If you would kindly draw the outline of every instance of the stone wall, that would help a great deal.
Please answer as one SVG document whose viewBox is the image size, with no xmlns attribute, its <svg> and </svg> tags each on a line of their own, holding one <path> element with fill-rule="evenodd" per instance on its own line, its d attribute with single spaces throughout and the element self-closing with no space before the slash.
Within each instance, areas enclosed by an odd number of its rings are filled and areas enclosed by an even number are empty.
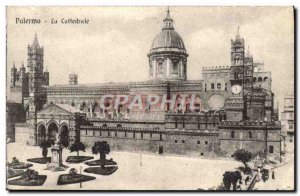
<svg viewBox="0 0 300 196">
<path fill-rule="evenodd" d="M 238 122 L 222 121 L 219 127 L 219 135 L 221 154 L 229 156 L 239 149 L 244 149 L 254 154 L 259 152 L 263 152 L 267 150 L 267 154 L 271 157 L 277 160 L 281 159 L 280 158 L 281 146 L 281 125 L 277 122 L 268 123 L 264 122 L 251 122 L 253 121 Z"/>
<path fill-rule="evenodd" d="M 27 144 L 27 143 L 29 139 L 29 135 L 30 129 L 28 124 L 24 123 L 17 123 L 15 126 L 15 142 L 18 143 Z"/>
<path fill-rule="evenodd" d="M 219 150 L 219 144 L 217 134 L 200 133 L 196 134 L 192 134 L 187 132 L 183 134 L 182 132 L 178 133 L 172 133 L 164 131 L 156 131 L 144 129 L 132 129 L 120 128 L 118 129 L 110 127 L 106 128 L 96 127 L 82 127 L 80 133 L 80 138 L 83 143 L 87 146 L 91 146 L 97 141 L 107 141 L 110 145 L 112 150 L 137 151 L 154 153 L 159 154 L 160 150 L 164 154 L 178 154 L 196 156 L 216 156 L 216 154 Z"/>
</svg>

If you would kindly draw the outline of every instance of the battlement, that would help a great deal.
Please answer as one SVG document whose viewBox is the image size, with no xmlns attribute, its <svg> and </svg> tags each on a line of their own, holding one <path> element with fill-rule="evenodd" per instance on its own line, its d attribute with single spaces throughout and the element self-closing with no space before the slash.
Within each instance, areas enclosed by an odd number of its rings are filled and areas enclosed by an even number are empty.
<svg viewBox="0 0 300 196">
<path fill-rule="evenodd" d="M 281 125 L 280 121 L 273 121 L 269 122 L 263 121 L 226 121 L 224 120 L 220 122 L 220 124 L 219 128 L 243 128 L 247 127 L 249 128 L 264 129 L 281 129 Z"/>
<path fill-rule="evenodd" d="M 213 116 L 224 115 L 225 113 L 225 111 L 223 110 L 211 110 L 204 112 L 205 111 L 197 112 L 194 111 L 188 112 L 183 113 L 175 111 L 170 111 L 166 112 L 165 116 L 196 116 L 194 115 L 199 116 Z"/>
<path fill-rule="evenodd" d="M 222 71 L 222 72 L 226 71 L 229 72 L 230 70 L 230 66 L 213 66 L 209 67 L 202 67 L 202 71 L 203 73 L 208 72 L 218 72 Z"/>
<path fill-rule="evenodd" d="M 79 128 L 81 129 L 87 129 L 96 130 L 113 131 L 123 131 L 140 132 L 163 132 L 165 131 L 159 128 L 144 128 L 128 127 L 111 126 L 100 126 L 88 125 L 84 125 Z"/>
</svg>

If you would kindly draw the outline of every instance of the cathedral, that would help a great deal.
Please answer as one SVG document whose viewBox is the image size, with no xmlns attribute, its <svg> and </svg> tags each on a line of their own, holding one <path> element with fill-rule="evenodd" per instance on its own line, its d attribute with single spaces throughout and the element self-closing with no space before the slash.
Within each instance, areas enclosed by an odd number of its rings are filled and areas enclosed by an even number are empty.
<svg viewBox="0 0 300 196">
<path fill-rule="evenodd" d="M 267 153 L 270 158 L 280 160 L 281 154 L 281 127 L 274 112 L 274 95 L 271 89 L 271 73 L 264 71 L 264 63 L 255 61 L 249 51 L 245 51 L 245 41 L 238 31 L 231 41 L 231 65 L 208 67 L 202 67 L 202 79 L 196 80 L 187 79 L 188 59 L 189 55 L 182 38 L 176 31 L 169 11 L 167 11 L 161 31 L 154 39 L 148 55 L 149 61 L 149 79 L 141 82 L 80 84 L 78 75 L 74 73 L 70 74 L 68 85 L 62 84 L 49 85 L 50 74 L 44 67 L 43 59 L 44 55 L 44 47 L 40 45 L 36 34 L 32 44 L 27 47 L 28 58 L 26 69 L 23 63 L 18 71 L 14 64 L 11 73 L 11 94 L 17 107 L 8 102 L 8 129 L 16 142 L 32 145 L 38 145 L 44 140 L 53 140 L 58 133 L 62 144 L 66 147 L 76 140 L 80 140 L 87 146 L 93 145 L 95 141 L 103 140 L 107 141 L 113 150 L 136 151 L 163 154 L 179 154 L 193 156 L 230 156 L 235 150 L 243 148 L 255 154 L 262 152 Z M 143 108 L 131 107 L 119 95 L 132 99 L 139 94 Z M 148 94 L 154 94 L 167 103 L 162 108 L 160 103 L 149 105 Z M 106 97 L 105 108 L 101 107 L 100 99 L 109 94 L 114 96 Z M 16 120 L 15 113 L 24 116 Z M 182 99 L 181 94 L 188 95 L 186 99 Z M 175 103 L 170 105 L 172 99 Z"/>
</svg>

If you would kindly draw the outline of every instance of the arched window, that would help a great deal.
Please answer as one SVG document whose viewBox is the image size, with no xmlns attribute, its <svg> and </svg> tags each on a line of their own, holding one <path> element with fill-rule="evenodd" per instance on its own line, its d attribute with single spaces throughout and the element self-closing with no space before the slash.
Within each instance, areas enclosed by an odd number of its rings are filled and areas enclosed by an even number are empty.
<svg viewBox="0 0 300 196">
<path fill-rule="evenodd" d="M 157 62 L 158 62 L 158 67 L 157 70 L 158 68 L 158 73 L 163 73 L 163 62 L 164 60 L 160 58 L 159 58 Z"/>
<path fill-rule="evenodd" d="M 237 56 L 234 60 L 234 65 L 238 65 L 240 60 L 239 56 L 238 58 Z"/>
<path fill-rule="evenodd" d="M 268 79 L 268 77 L 264 77 L 264 81 L 267 81 Z"/>
<path fill-rule="evenodd" d="M 248 69 L 246 73 L 247 73 L 248 76 L 251 76 L 251 72 L 252 73 L 250 69 Z"/>
<path fill-rule="evenodd" d="M 259 77 L 258 80 L 258 82 L 262 82 L 262 77 Z"/>
<path fill-rule="evenodd" d="M 239 139 L 242 140 L 244 136 L 244 135 L 241 131 L 239 134 Z"/>
<path fill-rule="evenodd" d="M 251 130 L 249 133 L 249 138 L 252 139 L 253 137 Z"/>
<path fill-rule="evenodd" d="M 173 63 L 173 73 L 177 73 L 178 71 L 178 64 L 177 63 Z"/>
<path fill-rule="evenodd" d="M 253 82 L 256 82 L 257 78 L 255 76 L 253 79 Z"/>
<path fill-rule="evenodd" d="M 225 83 L 225 89 L 223 90 L 227 91 L 227 83 Z"/>
<path fill-rule="evenodd" d="M 258 72 L 258 67 L 255 66 L 254 68 L 254 72 Z"/>
<path fill-rule="evenodd" d="M 257 135 L 257 139 L 260 140 L 262 139 L 262 135 L 261 132 L 258 132 Z"/>
<path fill-rule="evenodd" d="M 150 74 L 152 77 L 153 73 L 153 68 L 151 62 L 150 64 Z"/>
<path fill-rule="evenodd" d="M 224 131 L 223 134 L 223 138 L 226 138 L 226 131 Z"/>
<path fill-rule="evenodd" d="M 235 138 L 235 134 L 234 131 L 231 131 L 231 138 Z"/>
</svg>

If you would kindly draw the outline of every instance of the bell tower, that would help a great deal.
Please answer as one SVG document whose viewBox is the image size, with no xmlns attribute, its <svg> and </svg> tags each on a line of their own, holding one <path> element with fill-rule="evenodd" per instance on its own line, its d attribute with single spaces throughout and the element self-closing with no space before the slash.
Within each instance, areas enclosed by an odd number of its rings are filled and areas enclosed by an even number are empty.
<svg viewBox="0 0 300 196">
<path fill-rule="evenodd" d="M 44 68 L 44 48 L 40 47 L 37 36 L 36 34 L 32 45 L 28 45 L 28 58 L 27 63 L 29 79 L 29 99 L 34 103 L 34 107 L 32 107 L 29 111 L 30 113 L 34 113 L 42 108 L 46 101 L 46 93 L 43 88 L 43 87 L 46 83 L 43 70 Z"/>
<path fill-rule="evenodd" d="M 239 28 L 238 26 L 237 33 L 234 41 L 232 38 L 231 43 L 231 75 L 230 73 L 231 86 L 236 85 L 240 85 L 243 89 L 244 70 L 244 58 L 245 54 L 244 49 L 245 51 L 245 45 L 244 47 L 245 42 L 243 38 L 241 38 L 239 30 Z M 242 90 L 241 93 L 243 90 L 242 88 Z"/>
<path fill-rule="evenodd" d="M 37 121 L 36 116 L 38 111 L 42 109 L 43 106 L 46 102 L 46 96 L 45 85 L 48 85 L 49 81 L 49 73 L 46 71 L 44 74 L 44 47 L 40 47 L 37 36 L 36 34 L 32 45 L 28 45 L 27 49 L 28 53 L 27 66 L 29 79 L 28 84 L 29 82 L 29 116 L 28 121 L 30 128 L 30 137 L 29 141 L 31 145 L 36 145 L 36 141 L 37 133 L 36 135 L 37 125 Z"/>
</svg>

